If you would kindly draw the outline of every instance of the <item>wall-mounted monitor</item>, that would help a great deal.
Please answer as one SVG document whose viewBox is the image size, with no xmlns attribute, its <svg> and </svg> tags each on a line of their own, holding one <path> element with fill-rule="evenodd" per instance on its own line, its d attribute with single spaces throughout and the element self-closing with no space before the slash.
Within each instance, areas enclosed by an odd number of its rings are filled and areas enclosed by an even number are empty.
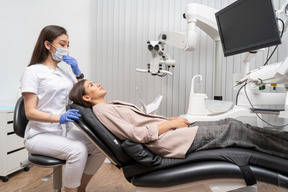
<svg viewBox="0 0 288 192">
<path fill-rule="evenodd" d="M 279 44 L 281 44 L 281 39 L 278 27 L 277 20 L 275 16 L 275 12 L 273 4 L 271 0 L 238 0 L 233 3 L 219 11 L 215 14 L 223 50 L 225 56 L 228 56 L 250 51 Z"/>
</svg>

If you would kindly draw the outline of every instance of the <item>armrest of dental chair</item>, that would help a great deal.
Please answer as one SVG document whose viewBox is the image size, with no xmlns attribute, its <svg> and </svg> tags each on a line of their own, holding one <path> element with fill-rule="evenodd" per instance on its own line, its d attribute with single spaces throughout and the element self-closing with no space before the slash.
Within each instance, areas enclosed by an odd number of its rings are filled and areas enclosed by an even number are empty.
<svg viewBox="0 0 288 192">
<path fill-rule="evenodd" d="M 161 164 L 162 158 L 160 156 L 153 153 L 141 143 L 136 143 L 132 141 L 128 140 L 125 140 L 122 144 L 122 146 L 125 152 L 133 159 L 138 163 L 142 165 L 150 167 L 151 166 L 156 166 Z"/>
</svg>

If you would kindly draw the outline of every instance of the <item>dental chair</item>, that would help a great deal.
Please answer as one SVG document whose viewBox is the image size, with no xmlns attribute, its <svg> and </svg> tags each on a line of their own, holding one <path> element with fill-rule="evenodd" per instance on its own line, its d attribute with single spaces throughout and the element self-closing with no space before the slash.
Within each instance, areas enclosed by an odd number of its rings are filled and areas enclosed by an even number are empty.
<svg viewBox="0 0 288 192">
<path fill-rule="evenodd" d="M 53 168 L 53 189 L 58 190 L 58 192 L 61 192 L 62 184 L 62 166 L 67 162 L 64 160 L 62 160 L 47 156 L 40 155 L 36 154 L 29 154 L 28 157 L 29 162 L 35 165 L 43 167 Z M 24 138 L 25 130 L 29 120 L 26 118 L 24 104 L 24 100 L 23 96 L 18 99 L 18 100 L 15 106 L 14 113 L 14 117 L 13 121 L 14 131 L 17 135 L 23 138 Z M 46 178 L 50 178 L 48 177 L 46 176 Z"/>
<path fill-rule="evenodd" d="M 133 142 L 128 140 L 120 140 L 111 133 L 97 118 L 91 109 L 75 104 L 69 104 L 66 109 L 78 109 L 80 114 L 82 115 L 80 119 L 74 122 L 95 144 L 115 166 L 122 170 L 125 178 L 135 186 L 137 191 L 162 191 L 192 191 L 203 192 L 246 191 L 253 192 L 258 191 L 257 184 L 262 183 L 266 183 L 288 189 L 288 159 L 285 159 L 248 149 L 236 148 L 229 148 L 200 151 L 189 154 L 185 159 L 164 158 L 154 154 L 142 144 Z"/>
</svg>

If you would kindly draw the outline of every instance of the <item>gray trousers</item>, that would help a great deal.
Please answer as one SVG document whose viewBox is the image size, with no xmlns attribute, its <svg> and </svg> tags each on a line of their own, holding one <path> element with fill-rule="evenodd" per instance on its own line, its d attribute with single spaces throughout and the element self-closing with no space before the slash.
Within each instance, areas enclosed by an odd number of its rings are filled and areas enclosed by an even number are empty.
<svg viewBox="0 0 288 192">
<path fill-rule="evenodd" d="M 219 121 L 211 121 L 195 122 L 189 126 L 199 126 L 197 133 L 193 142 L 190 148 L 187 152 L 187 154 L 196 151 L 211 149 L 233 147 L 247 148 L 281 157 L 288 159 L 288 132 L 282 132 L 269 129 L 261 128 L 242 123 L 242 122 L 231 118 L 227 118 Z"/>
</svg>

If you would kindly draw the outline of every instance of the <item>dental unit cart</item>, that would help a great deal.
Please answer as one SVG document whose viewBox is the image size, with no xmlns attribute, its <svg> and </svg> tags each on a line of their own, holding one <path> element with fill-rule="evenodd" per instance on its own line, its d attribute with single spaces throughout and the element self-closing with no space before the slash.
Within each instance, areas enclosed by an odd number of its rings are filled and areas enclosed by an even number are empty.
<svg viewBox="0 0 288 192">
<path fill-rule="evenodd" d="M 15 102 L 0 102 L 0 158 L 0 176 L 3 182 L 4 182 L 8 181 L 9 177 L 8 175 L 17 171 L 23 168 L 20 164 L 20 162 L 26 161 L 28 157 L 28 153 L 26 149 L 24 148 L 23 139 L 19 137 L 14 133 L 13 126 L 13 119 Z M 29 167 L 25 167 L 24 170 L 27 171 L 29 170 Z"/>
</svg>

